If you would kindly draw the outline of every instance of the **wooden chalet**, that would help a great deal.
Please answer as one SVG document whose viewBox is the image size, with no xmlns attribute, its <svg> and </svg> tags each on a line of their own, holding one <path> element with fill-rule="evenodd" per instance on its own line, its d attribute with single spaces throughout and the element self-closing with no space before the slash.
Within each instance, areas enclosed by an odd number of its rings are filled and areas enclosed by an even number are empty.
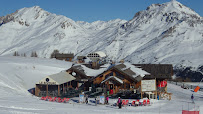
<svg viewBox="0 0 203 114">
<path fill-rule="evenodd" d="M 90 86 L 91 88 L 92 84 L 92 80 L 91 82 L 92 78 L 93 78 L 98 75 L 105 71 L 108 68 L 105 68 L 109 66 L 100 66 L 100 69 L 92 69 L 91 66 L 93 65 L 89 64 L 77 64 L 75 65 L 74 65 L 69 69 L 66 71 L 70 74 L 73 75 L 76 79 L 70 82 L 72 86 L 72 88 L 76 88 L 76 87 L 78 88 L 82 86 L 84 87 L 82 88 L 86 91 L 90 90 L 89 89 Z"/>
<path fill-rule="evenodd" d="M 136 66 L 143 69 L 144 70 L 150 73 L 150 75 L 145 76 L 144 79 L 156 79 L 156 82 L 157 86 L 164 81 L 170 80 L 172 78 L 173 74 L 173 68 L 172 64 L 133 64 Z M 162 90 L 163 88 L 166 93 L 167 91 L 167 84 L 166 87 L 162 88 Z"/>
<path fill-rule="evenodd" d="M 171 78 L 173 74 L 173 68 L 172 64 L 132 64 L 135 65 L 137 67 L 141 68 L 146 71 L 150 73 L 151 74 L 144 77 L 146 79 L 156 79 L 154 78 L 159 79 L 171 79 Z"/>
<path fill-rule="evenodd" d="M 112 94 L 119 92 L 119 90 L 131 90 L 138 89 L 140 86 L 140 82 L 145 75 L 149 75 L 150 74 L 146 72 L 141 69 L 137 68 L 134 66 L 128 63 L 121 63 L 123 64 L 114 65 L 114 64 L 110 66 L 107 70 L 97 76 L 93 79 L 93 84 L 98 85 L 99 85 L 107 90 L 109 90 L 111 95 Z"/>
<path fill-rule="evenodd" d="M 71 62 L 74 57 L 74 54 L 72 53 L 68 54 L 60 53 L 55 53 L 51 55 L 51 58 L 55 58 L 59 60 L 71 61 L 69 62 Z"/>
<path fill-rule="evenodd" d="M 76 79 L 76 78 L 69 74 L 70 73 L 65 72 L 61 72 L 59 73 L 47 76 L 41 80 L 37 83 L 36 82 L 35 92 L 35 96 L 62 96 L 60 95 L 66 92 L 66 88 L 69 86 L 69 82 Z"/>
<path fill-rule="evenodd" d="M 147 80 L 154 79 L 156 80 L 155 85 L 157 89 L 156 90 L 156 95 L 157 93 L 160 97 L 161 95 L 162 94 L 166 94 L 171 97 L 171 93 L 168 93 L 167 90 L 167 80 L 170 80 L 173 74 L 173 68 L 172 64 L 133 64 L 137 67 L 141 68 L 146 71 L 150 73 L 150 75 L 146 75 L 143 79 L 143 80 Z M 150 93 L 148 92 L 147 92 L 145 93 Z M 170 97 L 169 100 L 171 99 Z"/>
<path fill-rule="evenodd" d="M 155 88 L 151 91 L 143 91 L 143 94 L 147 93 L 148 94 L 152 94 L 157 95 L 157 89 L 162 91 L 163 89 L 166 93 L 167 91 L 167 85 L 163 87 L 159 88 L 159 85 L 171 78 L 173 74 L 173 70 L 172 65 L 154 64 L 135 64 L 133 65 L 127 62 L 125 63 L 110 64 L 98 65 L 99 69 L 93 69 L 91 64 L 78 64 L 74 65 L 69 69 L 66 72 L 73 76 L 76 79 L 69 82 L 68 85 L 69 88 L 80 88 L 85 91 L 89 91 L 89 88 L 94 91 L 98 88 L 102 88 L 103 93 L 107 93 L 108 90 L 110 94 L 115 94 L 121 91 L 135 91 L 139 94 L 140 92 L 142 96 L 142 80 L 149 80 L 144 82 L 153 82 Z"/>
<path fill-rule="evenodd" d="M 74 66 L 73 66 L 69 69 L 66 71 L 70 74 L 73 75 L 76 79 L 70 82 L 71 84 L 70 83 L 71 86 L 69 87 L 74 88 L 78 88 L 83 84 L 88 81 L 89 78 L 86 74 L 81 65 L 76 65 Z"/>
</svg>

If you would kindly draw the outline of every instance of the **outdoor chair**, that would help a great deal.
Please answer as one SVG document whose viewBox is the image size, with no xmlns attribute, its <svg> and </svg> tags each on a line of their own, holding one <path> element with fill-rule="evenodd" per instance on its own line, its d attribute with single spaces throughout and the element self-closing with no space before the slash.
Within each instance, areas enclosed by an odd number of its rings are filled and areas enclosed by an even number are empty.
<svg viewBox="0 0 203 114">
<path fill-rule="evenodd" d="M 132 101 L 131 106 L 135 106 L 135 102 L 137 101 Z"/>
<path fill-rule="evenodd" d="M 61 102 L 61 98 L 59 97 L 58 96 L 57 102 L 61 103 L 59 102 Z"/>
<path fill-rule="evenodd" d="M 136 100 L 135 102 L 135 106 L 139 106 L 139 100 Z"/>
<path fill-rule="evenodd" d="M 125 100 L 122 100 L 122 105 L 125 105 Z"/>
<path fill-rule="evenodd" d="M 143 100 L 143 105 L 146 106 L 146 99 Z"/>
<path fill-rule="evenodd" d="M 50 96 L 47 96 L 43 98 L 45 99 L 43 100 L 47 101 L 49 97 Z"/>
<path fill-rule="evenodd" d="M 65 102 L 66 98 L 64 98 L 60 101 L 63 103 Z"/>
<path fill-rule="evenodd" d="M 56 101 L 57 97 L 55 97 L 51 100 L 49 101 L 53 102 Z"/>
<path fill-rule="evenodd" d="M 44 100 L 45 97 L 41 97 L 41 100 Z"/>
<path fill-rule="evenodd" d="M 151 104 L 150 103 L 150 100 L 148 98 L 147 100 L 147 105 Z"/>
<path fill-rule="evenodd" d="M 66 101 L 65 99 L 64 103 L 68 103 L 70 99 L 71 98 L 66 98 Z"/>
<path fill-rule="evenodd" d="M 52 101 L 54 99 L 50 98 L 49 97 L 48 101 Z"/>
<path fill-rule="evenodd" d="M 143 104 L 143 99 L 140 99 L 139 102 L 139 106 L 142 106 Z"/>
<path fill-rule="evenodd" d="M 126 100 L 125 103 L 126 107 L 129 103 L 129 100 Z"/>
</svg>

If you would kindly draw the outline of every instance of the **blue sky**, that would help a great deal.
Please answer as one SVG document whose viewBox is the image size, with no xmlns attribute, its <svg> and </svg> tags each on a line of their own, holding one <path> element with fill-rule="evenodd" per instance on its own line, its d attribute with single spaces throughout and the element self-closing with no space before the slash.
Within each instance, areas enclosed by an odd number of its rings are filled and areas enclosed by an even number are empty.
<svg viewBox="0 0 203 114">
<path fill-rule="evenodd" d="M 74 20 L 75 21 L 84 21 L 91 22 L 99 20 L 106 21 L 119 18 L 122 19 L 128 20 L 132 19 L 135 13 L 139 11 L 144 10 L 150 5 L 154 3 L 164 3 L 169 1 L 171 0 L 0 0 L 0 16 L 4 16 L 8 14 L 12 13 L 19 9 L 26 7 L 39 6 L 43 9 L 49 12 L 54 13 L 58 15 L 63 15 Z M 176 0 L 178 1 L 194 10 L 202 16 L 203 16 L 203 10 L 202 3 L 203 5 L 203 0 Z"/>
</svg>

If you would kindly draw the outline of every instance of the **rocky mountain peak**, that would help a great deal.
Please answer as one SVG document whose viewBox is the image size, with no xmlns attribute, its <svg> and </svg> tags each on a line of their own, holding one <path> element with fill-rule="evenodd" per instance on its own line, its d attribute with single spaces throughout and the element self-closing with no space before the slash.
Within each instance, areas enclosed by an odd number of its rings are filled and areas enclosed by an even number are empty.
<svg viewBox="0 0 203 114">
<path fill-rule="evenodd" d="M 121 26 L 121 28 L 127 29 L 136 28 L 141 26 L 144 24 L 151 24 L 155 22 L 153 21 L 160 21 L 160 23 L 166 23 L 164 24 L 173 23 L 172 25 L 178 24 L 179 23 L 185 21 L 189 24 L 191 25 L 191 21 L 193 23 L 199 22 L 197 23 L 202 23 L 202 17 L 194 11 L 191 9 L 187 7 L 179 2 L 175 0 L 171 0 L 171 1 L 166 3 L 160 4 L 153 4 L 148 7 L 147 8 L 147 9 L 136 13 L 133 18 L 133 19 L 126 23 Z"/>
</svg>

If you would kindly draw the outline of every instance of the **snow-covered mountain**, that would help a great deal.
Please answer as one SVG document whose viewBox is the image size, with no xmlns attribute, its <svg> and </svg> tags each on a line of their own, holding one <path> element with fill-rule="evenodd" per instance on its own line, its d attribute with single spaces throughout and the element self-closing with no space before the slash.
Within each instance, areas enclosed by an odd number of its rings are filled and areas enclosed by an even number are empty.
<svg viewBox="0 0 203 114">
<path fill-rule="evenodd" d="M 29 8 L 24 8 L 19 10 L 12 14 L 0 18 L 0 55 L 12 55 L 16 51 L 30 55 L 32 51 L 36 51 L 39 57 L 49 57 L 53 50 L 57 49 L 61 52 L 67 53 L 71 52 L 77 55 L 86 55 L 91 52 L 96 51 L 104 51 L 110 59 L 118 60 L 124 59 L 133 63 L 166 63 L 173 64 L 176 69 L 184 69 L 191 66 L 191 70 L 198 70 L 203 71 L 203 69 L 200 69 L 203 64 L 203 18 L 189 8 L 174 0 L 163 4 L 153 4 L 145 10 L 136 13 L 132 20 L 128 21 L 118 19 L 105 22 L 106 21 L 97 21 L 92 23 L 82 22 L 76 22 L 64 16 L 53 14 L 46 11 L 37 6 Z"/>
</svg>

